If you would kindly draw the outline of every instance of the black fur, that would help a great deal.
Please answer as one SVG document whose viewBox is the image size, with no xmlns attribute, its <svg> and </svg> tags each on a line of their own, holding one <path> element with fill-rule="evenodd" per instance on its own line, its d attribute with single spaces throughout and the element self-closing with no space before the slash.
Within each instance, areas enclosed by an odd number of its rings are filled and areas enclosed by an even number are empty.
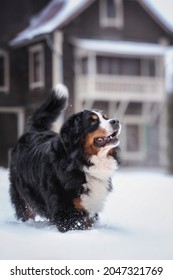
<svg viewBox="0 0 173 280">
<path fill-rule="evenodd" d="M 11 155 L 10 176 L 11 185 L 10 188 L 10 193 L 12 204 L 14 205 L 17 219 L 25 221 L 30 218 L 34 218 L 36 214 L 47 218 L 52 223 L 56 225 L 61 233 L 73 229 L 85 229 L 91 227 L 97 218 L 97 214 L 91 216 L 83 209 L 79 211 L 75 207 L 73 201 L 87 191 L 83 186 L 86 182 L 85 174 L 83 170 L 83 166 L 90 166 L 88 160 L 84 154 L 83 145 L 86 135 L 97 127 L 90 126 L 89 121 L 90 111 L 84 111 L 70 117 L 64 124 L 61 129 L 60 134 L 51 131 L 51 126 L 66 106 L 67 98 L 62 95 L 59 99 L 54 91 L 36 111 L 30 119 L 26 127 L 25 133 L 19 140 Z"/>
</svg>

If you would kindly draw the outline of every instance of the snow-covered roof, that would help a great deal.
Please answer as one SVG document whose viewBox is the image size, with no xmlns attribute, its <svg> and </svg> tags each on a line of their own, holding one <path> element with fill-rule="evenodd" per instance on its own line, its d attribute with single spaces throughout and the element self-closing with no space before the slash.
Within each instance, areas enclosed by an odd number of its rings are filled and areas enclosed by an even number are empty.
<svg viewBox="0 0 173 280">
<path fill-rule="evenodd" d="M 32 19 L 29 26 L 20 33 L 11 41 L 11 45 L 17 45 L 32 39 L 37 36 L 38 36 L 53 32 L 55 29 L 60 27 L 67 23 L 74 18 L 89 6 L 89 5 L 96 0 L 52 0 L 37 16 Z M 173 14 L 172 12 L 173 8 L 173 4 L 172 0 L 136 0 L 140 3 L 149 10 L 150 10 L 152 15 L 154 15 L 157 20 L 169 31 L 173 32 Z"/>
<path fill-rule="evenodd" d="M 106 53 L 123 55 L 127 55 L 152 56 L 163 56 L 165 53 L 166 47 L 156 44 L 146 43 L 136 42 L 120 41 L 100 40 L 80 39 L 74 39 L 72 42 L 75 46 L 80 48 L 99 53 Z"/>
<path fill-rule="evenodd" d="M 157 19 L 164 26 L 170 31 L 173 32 L 173 1 L 171 0 L 138 0 L 140 3 L 146 5 Z"/>
<path fill-rule="evenodd" d="M 22 42 L 30 40 L 37 36 L 45 34 L 50 33 L 59 27 L 66 23 L 73 18 L 87 7 L 94 0 L 52 0 L 40 13 L 40 14 L 31 21 L 29 26 L 20 33 L 11 41 L 11 45 L 16 45 L 22 43 Z"/>
</svg>

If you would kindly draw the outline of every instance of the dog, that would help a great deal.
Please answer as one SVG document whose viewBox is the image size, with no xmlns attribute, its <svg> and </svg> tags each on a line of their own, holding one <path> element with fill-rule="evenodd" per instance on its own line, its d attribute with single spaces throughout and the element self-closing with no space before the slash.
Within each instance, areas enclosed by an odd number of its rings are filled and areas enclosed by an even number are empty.
<svg viewBox="0 0 173 280">
<path fill-rule="evenodd" d="M 59 133 L 54 131 L 55 125 L 62 112 L 66 109 L 68 102 L 68 90 L 65 85 L 58 84 L 52 91 L 43 103 L 33 114 L 27 123 L 24 134 L 20 137 L 11 155 L 10 172 L 10 196 L 13 207 L 14 206 L 17 219 L 24 221 L 30 219 L 34 219 L 37 214 L 46 218 L 51 224 L 56 225 L 60 232 L 65 232 L 69 230 L 80 230 L 92 228 L 94 224 L 98 219 L 98 214 L 103 208 L 106 198 L 112 187 L 111 178 L 118 166 L 118 149 L 121 126 L 117 119 L 108 119 L 107 115 L 100 110 L 85 110 L 70 116 L 64 123 L 61 128 Z"/>
</svg>

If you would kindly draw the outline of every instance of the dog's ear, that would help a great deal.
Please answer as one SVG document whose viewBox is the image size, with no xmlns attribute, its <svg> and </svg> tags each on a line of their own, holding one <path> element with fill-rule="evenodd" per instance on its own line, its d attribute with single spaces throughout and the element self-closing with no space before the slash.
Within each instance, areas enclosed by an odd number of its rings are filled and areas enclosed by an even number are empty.
<svg viewBox="0 0 173 280">
<path fill-rule="evenodd" d="M 61 129 L 60 134 L 60 136 L 64 145 L 65 149 L 68 151 L 74 150 L 79 144 L 81 139 L 82 131 L 82 112 L 71 116 L 64 124 Z"/>
</svg>

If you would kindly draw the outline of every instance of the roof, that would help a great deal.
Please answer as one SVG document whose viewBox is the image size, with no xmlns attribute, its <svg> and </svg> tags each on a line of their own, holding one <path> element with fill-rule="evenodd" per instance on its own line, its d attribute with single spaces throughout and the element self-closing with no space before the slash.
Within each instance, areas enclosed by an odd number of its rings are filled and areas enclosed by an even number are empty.
<svg viewBox="0 0 173 280">
<path fill-rule="evenodd" d="M 52 0 L 37 16 L 32 19 L 29 26 L 21 32 L 11 41 L 10 45 L 17 45 L 28 41 L 38 36 L 53 32 L 54 30 L 63 26 L 69 22 L 73 19 L 88 7 L 91 3 L 96 0 Z M 172 12 L 173 4 L 172 0 L 136 0 L 142 5 L 150 11 L 151 11 L 151 15 L 155 17 L 159 23 L 169 31 L 173 33 L 173 16 Z"/>
<path fill-rule="evenodd" d="M 173 6 L 173 1 L 171 0 L 138 0 L 140 3 L 146 5 L 146 6 L 153 14 L 159 22 L 171 32 L 173 32 L 173 12 L 172 14 Z"/>
<path fill-rule="evenodd" d="M 29 26 L 21 32 L 12 40 L 10 44 L 13 45 L 17 45 L 29 40 L 30 40 L 37 36 L 53 32 L 56 29 L 67 23 L 72 19 L 74 18 L 83 11 L 86 7 L 90 5 L 94 0 L 52 0 L 40 13 L 37 17 L 33 18 Z"/>
<path fill-rule="evenodd" d="M 106 52 L 106 54 L 128 55 L 132 55 L 147 56 L 162 56 L 164 55 L 167 48 L 163 46 L 156 44 L 146 43 L 136 42 L 120 41 L 100 40 L 80 39 L 74 39 L 72 43 L 77 47 L 89 51 L 97 52 L 98 53 L 102 53 Z"/>
</svg>

